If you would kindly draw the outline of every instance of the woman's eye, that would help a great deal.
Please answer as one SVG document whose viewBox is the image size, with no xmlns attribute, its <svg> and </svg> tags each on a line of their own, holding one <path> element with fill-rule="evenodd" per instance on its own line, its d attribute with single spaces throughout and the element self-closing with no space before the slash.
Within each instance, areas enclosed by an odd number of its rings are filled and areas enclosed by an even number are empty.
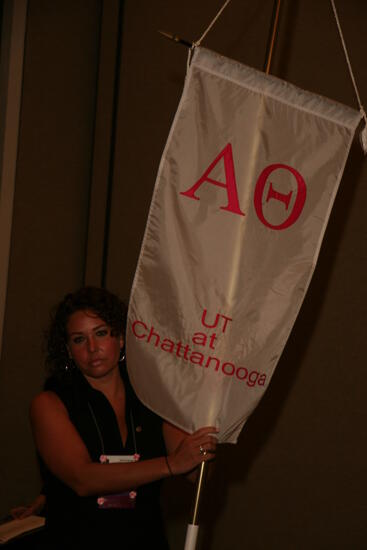
<svg viewBox="0 0 367 550">
<path fill-rule="evenodd" d="M 96 334 L 99 337 L 103 337 L 108 335 L 108 330 L 106 329 L 101 329 L 97 331 Z"/>
<path fill-rule="evenodd" d="M 79 344 L 83 342 L 84 341 L 84 337 L 82 336 L 77 336 L 72 339 L 72 340 L 74 344 Z"/>
</svg>

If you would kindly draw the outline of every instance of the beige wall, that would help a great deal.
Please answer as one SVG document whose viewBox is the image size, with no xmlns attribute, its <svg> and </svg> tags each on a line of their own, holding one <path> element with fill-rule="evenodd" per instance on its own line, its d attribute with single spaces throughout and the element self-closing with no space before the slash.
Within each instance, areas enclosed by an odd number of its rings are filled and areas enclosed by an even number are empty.
<svg viewBox="0 0 367 550">
<path fill-rule="evenodd" d="M 29 500 L 39 488 L 36 464 L 28 417 L 29 400 L 40 388 L 43 377 L 42 331 L 46 328 L 50 306 L 67 291 L 82 284 L 84 273 L 96 90 L 100 10 L 99 2 L 74 1 L 68 5 L 62 0 L 45 1 L 31 0 L 28 5 L 23 87 L 9 272 L 0 373 L 0 431 L 1 435 L 0 456 L 1 513 L 5 513 L 9 506 Z"/>
<path fill-rule="evenodd" d="M 42 381 L 41 329 L 46 325 L 48 307 L 66 291 L 86 281 L 98 284 L 103 278 L 102 259 L 107 257 L 105 277 L 106 286 L 126 297 L 131 285 L 160 157 L 183 86 L 187 53 L 185 48 L 159 37 L 157 29 L 170 30 L 190 40 L 198 38 L 223 2 L 219 0 L 164 1 L 126 0 L 125 5 L 117 106 L 113 101 L 115 52 L 118 44 L 116 18 L 119 2 L 29 0 L 21 129 L 3 355 L 0 366 L 1 437 L 7 446 L 1 446 L 0 486 L 6 490 L 1 502 L 4 513 L 9 505 L 31 498 L 38 484 L 27 414 L 28 403 Z M 366 404 L 367 377 L 364 362 L 366 292 L 367 168 L 358 144 L 353 145 L 311 286 L 293 332 L 265 397 L 244 429 L 238 445 L 220 447 L 216 469 L 206 495 L 200 548 L 206 549 L 365 549 L 367 539 L 365 491 L 367 485 Z M 272 72 L 292 83 L 355 107 L 356 103 L 329 3 L 316 0 L 284 0 L 277 48 Z M 272 1 L 233 0 L 203 45 L 252 66 L 262 69 Z M 367 4 L 362 0 L 339 0 L 337 4 L 363 100 L 367 105 L 367 81 L 365 69 Z M 164 489 L 165 514 L 172 548 L 181 548 L 192 488 L 170 482 Z M 107 235 L 108 249 L 104 249 L 105 217 L 109 182 L 112 186 L 111 217 Z"/>
</svg>

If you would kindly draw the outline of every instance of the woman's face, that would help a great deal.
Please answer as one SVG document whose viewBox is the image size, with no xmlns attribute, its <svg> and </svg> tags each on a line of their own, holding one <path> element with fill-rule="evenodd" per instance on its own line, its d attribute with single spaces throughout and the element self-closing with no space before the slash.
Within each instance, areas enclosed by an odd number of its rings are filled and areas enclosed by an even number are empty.
<svg viewBox="0 0 367 550">
<path fill-rule="evenodd" d="M 101 378 L 112 372 L 118 365 L 120 350 L 123 346 L 123 340 L 122 336 L 115 336 L 111 335 L 111 328 L 97 314 L 90 310 L 80 310 L 73 313 L 69 318 L 67 325 L 67 330 L 68 338 L 67 347 L 70 355 L 79 369 L 86 377 L 93 378 Z"/>
</svg>

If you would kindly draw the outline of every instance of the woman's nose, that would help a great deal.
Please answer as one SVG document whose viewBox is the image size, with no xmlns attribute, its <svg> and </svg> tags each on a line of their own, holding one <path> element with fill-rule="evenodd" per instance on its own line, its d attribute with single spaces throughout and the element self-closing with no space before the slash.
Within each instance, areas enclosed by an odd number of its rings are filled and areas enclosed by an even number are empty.
<svg viewBox="0 0 367 550">
<path fill-rule="evenodd" d="M 87 341 L 88 346 L 88 350 L 91 352 L 92 352 L 96 351 L 97 347 L 96 342 L 93 336 L 90 336 Z"/>
</svg>

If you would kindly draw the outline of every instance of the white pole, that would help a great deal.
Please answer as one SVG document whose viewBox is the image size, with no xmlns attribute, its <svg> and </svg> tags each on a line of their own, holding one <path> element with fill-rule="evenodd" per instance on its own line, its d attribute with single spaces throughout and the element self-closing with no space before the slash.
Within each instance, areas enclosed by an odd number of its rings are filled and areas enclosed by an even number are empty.
<svg viewBox="0 0 367 550">
<path fill-rule="evenodd" d="M 187 529 L 184 550 L 195 550 L 199 527 L 198 525 L 188 524 Z"/>
<path fill-rule="evenodd" d="M 191 523 L 188 524 L 187 530 L 184 550 L 195 550 L 198 533 L 199 529 L 198 520 L 198 516 L 200 499 L 205 481 L 206 473 L 206 462 L 201 462 L 200 470 L 197 482 L 195 499 L 194 504 Z"/>
</svg>

